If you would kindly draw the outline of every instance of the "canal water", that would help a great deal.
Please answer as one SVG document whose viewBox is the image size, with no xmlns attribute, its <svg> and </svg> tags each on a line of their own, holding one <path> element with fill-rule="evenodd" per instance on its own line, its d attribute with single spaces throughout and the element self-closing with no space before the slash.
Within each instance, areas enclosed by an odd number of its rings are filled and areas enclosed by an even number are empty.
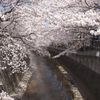
<svg viewBox="0 0 100 100">
<path fill-rule="evenodd" d="M 67 82 L 66 78 L 62 75 L 57 67 L 59 65 L 56 62 L 51 59 L 45 58 L 43 58 L 39 56 L 35 57 L 35 59 L 32 59 L 31 62 L 34 67 L 32 76 L 31 77 L 28 83 L 27 88 L 21 100 L 73 100 L 74 97 L 72 92 Z"/>
</svg>

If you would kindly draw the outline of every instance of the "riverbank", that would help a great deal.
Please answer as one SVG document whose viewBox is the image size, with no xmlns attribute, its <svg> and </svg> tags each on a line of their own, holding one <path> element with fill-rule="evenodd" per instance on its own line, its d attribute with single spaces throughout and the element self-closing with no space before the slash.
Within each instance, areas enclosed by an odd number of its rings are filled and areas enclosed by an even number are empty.
<svg viewBox="0 0 100 100">
<path fill-rule="evenodd" d="M 63 66 L 58 66 L 58 67 L 60 71 L 64 76 L 68 82 L 69 85 L 74 95 L 74 99 L 72 100 L 85 100 L 78 88 L 76 82 L 75 81 L 69 73 L 68 69 L 67 72 L 64 68 L 64 65 L 60 64 Z"/>
<path fill-rule="evenodd" d="M 22 96 L 23 96 L 25 91 L 26 91 L 28 80 L 29 82 L 30 77 L 31 77 L 34 70 L 33 62 L 34 60 L 34 54 L 30 55 L 29 69 L 28 70 L 26 73 L 24 73 L 23 77 L 16 88 L 15 89 L 15 90 L 10 96 L 14 98 L 14 100 L 21 100 Z"/>
<path fill-rule="evenodd" d="M 33 68 L 35 67 L 31 66 L 30 66 L 29 70 L 25 73 L 22 79 L 18 85 L 15 89 L 15 90 L 10 96 L 14 98 L 14 100 L 21 100 L 21 99 L 23 95 L 26 90 L 27 86 L 27 84 L 33 72 Z"/>
</svg>

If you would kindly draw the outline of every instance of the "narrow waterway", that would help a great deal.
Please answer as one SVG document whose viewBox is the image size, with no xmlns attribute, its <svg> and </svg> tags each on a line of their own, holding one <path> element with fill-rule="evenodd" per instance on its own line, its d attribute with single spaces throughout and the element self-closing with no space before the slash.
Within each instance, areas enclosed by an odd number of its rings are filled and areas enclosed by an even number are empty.
<svg viewBox="0 0 100 100">
<path fill-rule="evenodd" d="M 23 96 L 22 99 L 23 100 L 71 100 L 73 99 L 73 95 L 71 90 L 67 82 L 66 78 L 64 78 L 62 74 L 60 72 L 57 67 L 59 65 L 54 61 L 52 60 L 47 58 L 43 58 L 38 56 L 39 57 L 35 57 L 34 61 L 31 61 L 32 65 L 33 63 L 34 68 L 33 73 L 28 83 L 26 91 Z"/>
</svg>

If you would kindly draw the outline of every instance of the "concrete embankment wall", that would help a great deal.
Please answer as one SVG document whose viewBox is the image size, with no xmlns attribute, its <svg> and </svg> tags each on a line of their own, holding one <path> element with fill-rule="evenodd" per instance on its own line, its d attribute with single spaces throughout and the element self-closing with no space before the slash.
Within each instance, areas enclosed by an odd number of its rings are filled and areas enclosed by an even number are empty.
<svg viewBox="0 0 100 100">
<path fill-rule="evenodd" d="M 73 71 L 74 75 L 75 75 L 80 78 L 81 81 L 85 83 L 83 84 L 86 84 L 93 93 L 98 99 L 95 100 L 100 100 L 100 59 L 99 57 L 91 56 L 86 56 L 74 54 L 72 55 L 68 56 L 70 57 L 64 56 L 62 56 L 59 58 L 56 59 L 58 60 L 64 64 L 71 70 L 72 73 Z M 50 49 L 50 53 L 53 55 L 54 55 L 58 54 L 59 50 L 54 50 Z"/>
</svg>

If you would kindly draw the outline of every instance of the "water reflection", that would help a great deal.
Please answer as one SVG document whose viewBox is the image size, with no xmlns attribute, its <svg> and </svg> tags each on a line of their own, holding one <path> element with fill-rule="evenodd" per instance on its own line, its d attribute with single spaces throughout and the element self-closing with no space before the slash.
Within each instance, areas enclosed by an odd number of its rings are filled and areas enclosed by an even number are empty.
<svg viewBox="0 0 100 100">
<path fill-rule="evenodd" d="M 69 87 L 67 83 L 67 81 L 60 72 L 57 67 L 57 63 L 50 59 L 38 57 L 36 57 L 34 62 L 33 65 L 35 67 L 35 71 L 34 69 L 32 76 L 29 81 L 26 92 L 25 93 L 22 99 L 23 100 L 72 100 L 73 96 L 72 92 Z"/>
</svg>

